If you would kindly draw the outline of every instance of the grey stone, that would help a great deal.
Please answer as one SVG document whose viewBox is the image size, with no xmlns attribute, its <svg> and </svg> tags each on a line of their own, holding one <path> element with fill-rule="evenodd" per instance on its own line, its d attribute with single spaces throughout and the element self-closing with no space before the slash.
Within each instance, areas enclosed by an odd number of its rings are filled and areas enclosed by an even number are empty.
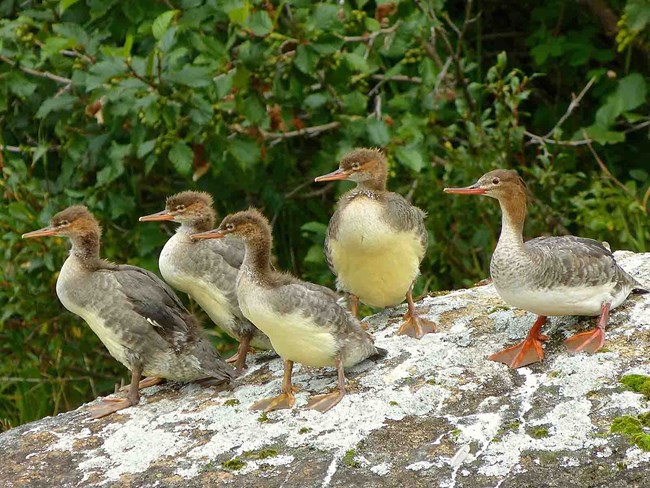
<svg viewBox="0 0 650 488">
<path fill-rule="evenodd" d="M 141 404 L 99 421 L 90 419 L 87 404 L 73 411 L 15 428 L 0 435 L 0 486 L 50 487 L 105 486 L 188 487 L 221 486 L 245 487 L 400 486 L 481 487 L 648 487 L 649 452 L 641 451 L 621 435 L 609 433 L 612 420 L 619 415 L 637 415 L 650 409 L 646 398 L 621 386 L 620 376 L 632 373 L 650 375 L 650 295 L 635 295 L 612 313 L 605 353 L 569 355 L 561 342 L 573 333 L 593 327 L 594 318 L 552 318 L 544 330 L 550 335 L 544 362 L 514 371 L 485 357 L 523 338 L 534 319 L 531 313 L 505 308 L 490 284 L 422 299 L 417 309 L 439 322 L 439 332 L 418 340 L 395 335 L 404 306 L 367 318 L 379 346 L 388 349 L 389 356 L 380 362 L 367 361 L 348 371 L 348 394 L 337 407 L 324 414 L 304 409 L 308 396 L 335 387 L 335 371 L 297 368 L 293 381 L 300 386 L 295 409 L 261 415 L 248 409 L 256 399 L 279 394 L 282 371 L 281 359 L 259 353 L 233 391 L 220 392 L 197 385 L 166 384 L 144 390 Z M 621 265 L 643 283 L 650 283 L 650 254 L 615 253 Z"/>
</svg>

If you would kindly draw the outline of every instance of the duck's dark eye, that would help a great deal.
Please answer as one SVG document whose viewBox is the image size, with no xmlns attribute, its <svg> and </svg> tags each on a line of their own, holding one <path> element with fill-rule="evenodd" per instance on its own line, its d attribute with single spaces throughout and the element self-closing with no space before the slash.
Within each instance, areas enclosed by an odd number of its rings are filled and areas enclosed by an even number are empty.
<svg viewBox="0 0 650 488">
<path fill-rule="evenodd" d="M 493 177 L 492 184 L 497 185 L 500 183 L 500 179 L 497 177 L 495 177 L 494 179 Z"/>
<path fill-rule="evenodd" d="M 356 162 L 351 165 L 351 168 L 356 171 L 360 169 L 361 166 L 360 163 Z"/>
<path fill-rule="evenodd" d="M 235 227 L 234 224 L 230 223 L 229 222 L 226 226 L 226 230 L 231 231 L 233 231 Z"/>
<path fill-rule="evenodd" d="M 63 220 L 58 223 L 58 226 L 65 226 L 69 225 L 69 221 L 67 220 Z"/>
<path fill-rule="evenodd" d="M 176 211 L 181 211 L 185 210 L 185 205 L 180 204 L 176 206 Z"/>
</svg>

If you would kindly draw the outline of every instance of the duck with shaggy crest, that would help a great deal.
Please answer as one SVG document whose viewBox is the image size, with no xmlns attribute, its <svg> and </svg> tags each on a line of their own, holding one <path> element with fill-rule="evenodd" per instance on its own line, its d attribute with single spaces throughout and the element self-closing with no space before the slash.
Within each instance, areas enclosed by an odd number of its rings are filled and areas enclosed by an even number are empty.
<svg viewBox="0 0 650 488">
<path fill-rule="evenodd" d="M 99 258 L 101 229 L 97 221 L 84 205 L 70 207 L 56 214 L 48 227 L 24 234 L 23 239 L 50 236 L 63 236 L 70 239 L 72 248 L 57 278 L 56 292 L 65 308 L 84 319 L 106 347 L 111 355 L 131 371 L 131 381 L 126 398 L 107 398 L 91 409 L 92 417 L 99 418 L 137 404 L 139 400 L 139 389 L 159 382 L 161 378 L 179 381 L 205 380 L 215 385 L 227 385 L 233 376 L 233 370 L 220 357 L 195 319 L 182 304 L 171 288 L 153 273 L 135 266 L 114 264 Z M 142 375 L 150 377 L 140 383 Z"/>
<path fill-rule="evenodd" d="M 284 359 L 284 377 L 282 385 L 282 392 L 279 396 L 258 401 L 250 408 L 267 411 L 292 407 L 295 403 L 294 390 L 291 379 L 294 361 L 312 367 L 335 366 L 338 373 L 338 388 L 334 392 L 312 397 L 308 403 L 308 407 L 324 413 L 339 402 L 345 394 L 344 367 L 350 367 L 368 358 L 385 355 L 386 351 L 376 347 L 372 338 L 361 326 L 359 321 L 337 303 L 337 295 L 327 288 L 300 280 L 288 274 L 275 271 L 270 263 L 272 240 L 271 226 L 267 220 L 256 208 L 226 216 L 217 229 L 193 235 L 196 240 L 223 238 L 230 235 L 242 239 L 246 247 L 246 254 L 237 279 L 237 294 L 242 313 L 269 337 L 274 349 Z"/>
<path fill-rule="evenodd" d="M 238 352 L 227 362 L 234 362 L 236 369 L 241 372 L 246 366 L 246 360 L 250 347 L 269 351 L 272 347 L 267 336 L 252 324 L 240 311 L 235 288 L 238 271 L 243 261 L 245 252 L 244 243 L 238 239 L 229 238 L 217 240 L 192 240 L 190 235 L 213 229 L 216 224 L 216 214 L 214 210 L 212 197 L 206 192 L 184 191 L 167 198 L 165 209 L 157 213 L 141 217 L 140 222 L 161 221 L 171 221 L 180 224 L 176 232 L 165 244 L 159 258 L 159 266 L 161 274 L 168 284 L 192 297 L 205 311 L 214 323 L 229 335 L 239 341 Z"/>
<path fill-rule="evenodd" d="M 347 180 L 356 182 L 357 186 L 340 197 L 336 210 L 329 223 L 325 243 L 326 258 L 331 270 L 337 277 L 337 287 L 351 295 L 351 311 L 356 317 L 359 300 L 371 306 L 384 308 L 399 305 L 405 297 L 409 306 L 398 333 L 421 339 L 424 334 L 437 331 L 435 323 L 419 316 L 416 311 L 412 295 L 412 287 L 419 274 L 419 268 L 427 247 L 428 235 L 424 225 L 425 213 L 398 194 L 387 190 L 387 159 L 379 149 L 362 148 L 353 150 L 342 158 L 338 169 L 330 173 L 316 178 L 316 182 Z"/>
<path fill-rule="evenodd" d="M 607 245 L 592 239 L 570 236 L 540 237 L 524 242 L 523 233 L 527 202 L 526 185 L 516 171 L 499 169 L 484 174 L 474 185 L 463 188 L 445 188 L 444 192 L 456 194 L 485 195 L 498 200 L 502 211 L 502 222 L 501 233 L 490 263 L 490 273 L 498 293 L 508 305 L 526 310 L 537 314 L 537 319 L 523 342 L 492 355 L 490 359 L 515 368 L 541 361 L 544 356 L 542 342 L 549 338 L 540 332 L 548 316 L 578 315 L 599 316 L 596 327 L 591 330 L 576 334 L 565 341 L 566 347 L 573 352 L 595 352 L 603 346 L 606 328 L 610 311 L 622 304 L 634 289 L 645 293 L 650 290 L 639 283 L 619 266 Z"/>
</svg>

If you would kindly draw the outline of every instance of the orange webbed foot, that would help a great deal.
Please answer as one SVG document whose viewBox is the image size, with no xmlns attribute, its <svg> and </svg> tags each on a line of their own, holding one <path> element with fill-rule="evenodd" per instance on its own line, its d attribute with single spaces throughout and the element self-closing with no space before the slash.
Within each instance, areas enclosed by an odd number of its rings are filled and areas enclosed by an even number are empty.
<svg viewBox="0 0 650 488">
<path fill-rule="evenodd" d="M 405 319 L 398 331 L 397 335 L 406 335 L 420 340 L 425 334 L 436 332 L 437 328 L 435 322 L 423 318 L 418 315 L 407 313 L 404 318 Z"/>
<path fill-rule="evenodd" d="M 517 345 L 510 347 L 491 355 L 488 359 L 505 364 L 514 369 L 531 364 L 542 361 L 544 357 L 544 351 L 542 345 L 542 341 L 548 340 L 548 336 L 540 335 L 536 338 L 529 337 Z"/>
<path fill-rule="evenodd" d="M 592 330 L 576 334 L 565 340 L 564 344 L 568 350 L 575 353 L 585 351 L 590 353 L 594 353 L 604 346 L 605 334 L 603 328 L 597 327 Z"/>
<path fill-rule="evenodd" d="M 105 398 L 97 405 L 90 407 L 89 411 L 93 419 L 98 419 L 109 415 L 116 412 L 133 406 L 134 404 L 129 398 Z"/>
<path fill-rule="evenodd" d="M 332 408 L 341 401 L 341 400 L 345 395 L 344 391 L 337 390 L 326 394 L 312 396 L 308 401 L 307 408 L 319 411 L 320 413 L 324 413 Z"/>
<path fill-rule="evenodd" d="M 266 412 L 284 409 L 289 409 L 293 407 L 295 403 L 295 397 L 293 393 L 297 391 L 298 388 L 292 387 L 290 392 L 284 392 L 275 397 L 263 399 L 253 404 L 250 408 L 250 410 L 260 410 Z"/>
<path fill-rule="evenodd" d="M 138 390 L 140 390 L 157 385 L 165 381 L 163 378 L 152 376 L 153 377 L 148 377 L 138 382 Z M 126 391 L 130 389 L 130 385 L 126 385 L 119 389 L 119 391 Z"/>
</svg>

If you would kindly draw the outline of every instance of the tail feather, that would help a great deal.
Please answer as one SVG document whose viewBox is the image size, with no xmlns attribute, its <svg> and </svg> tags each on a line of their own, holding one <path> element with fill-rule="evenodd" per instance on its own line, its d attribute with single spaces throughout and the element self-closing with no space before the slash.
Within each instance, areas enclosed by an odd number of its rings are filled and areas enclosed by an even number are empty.
<svg viewBox="0 0 650 488">
<path fill-rule="evenodd" d="M 633 293 L 638 294 L 643 294 L 650 293 L 650 287 L 638 284 L 634 287 L 633 292 Z"/>
<path fill-rule="evenodd" d="M 376 352 L 370 356 L 369 355 L 369 359 L 376 359 L 378 360 L 386 358 L 388 354 L 388 350 L 375 346 Z"/>
</svg>

